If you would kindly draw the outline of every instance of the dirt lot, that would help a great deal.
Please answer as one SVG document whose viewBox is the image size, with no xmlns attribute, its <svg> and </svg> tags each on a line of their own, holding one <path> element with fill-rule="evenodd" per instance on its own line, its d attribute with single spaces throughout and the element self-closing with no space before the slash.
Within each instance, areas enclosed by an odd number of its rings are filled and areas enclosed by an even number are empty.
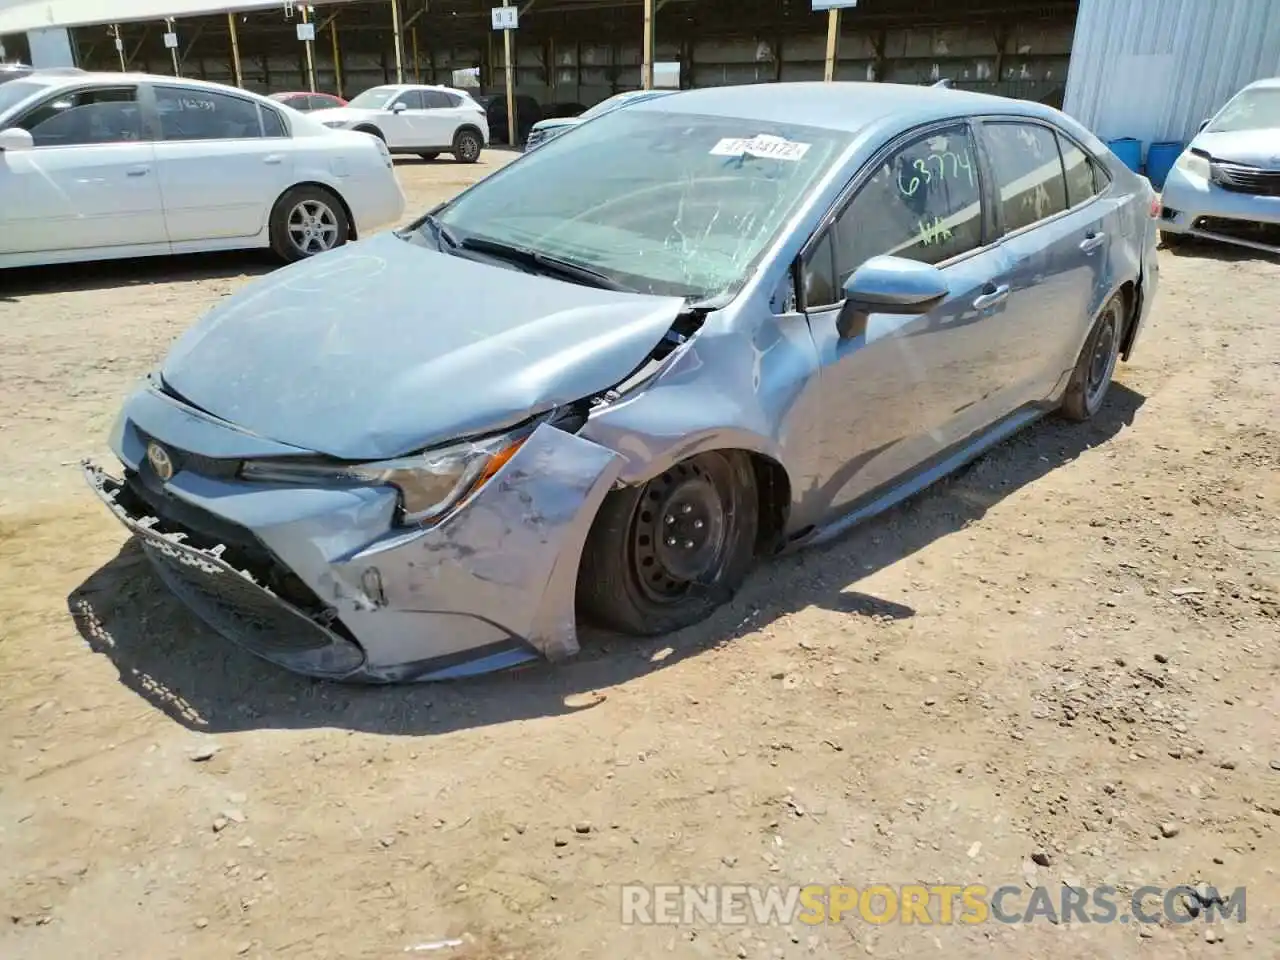
<svg viewBox="0 0 1280 960">
<path fill-rule="evenodd" d="M 851 957 L 1277 957 L 1280 949 L 1280 425 L 1280 263 L 1202 249 L 1163 255 L 1163 288 L 1153 319 L 1100 420 L 1081 429 L 1046 421 L 910 504 L 832 546 L 761 568 L 735 603 L 703 627 L 651 644 L 595 638 L 575 663 L 453 685 L 359 690 L 299 680 L 231 649 L 173 602 L 80 481 L 73 461 L 104 450 L 103 438 L 125 392 L 199 313 L 267 267 L 255 257 L 23 272 L 0 280 L 0 957 L 15 958 L 390 957 L 438 940 L 462 940 L 425 955 L 450 958 Z M 1246 923 L 874 926 L 858 920 L 818 927 L 622 927 L 620 883 L 1017 884 L 1024 910 L 1030 886 L 1208 883 L 1248 889 Z M 487 170 L 440 163 L 400 168 L 416 209 Z"/>
</svg>

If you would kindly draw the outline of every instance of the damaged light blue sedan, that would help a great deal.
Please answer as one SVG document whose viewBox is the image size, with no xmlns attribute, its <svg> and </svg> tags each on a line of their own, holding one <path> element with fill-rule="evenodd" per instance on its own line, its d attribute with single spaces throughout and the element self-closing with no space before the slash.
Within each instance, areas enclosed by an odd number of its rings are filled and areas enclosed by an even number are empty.
<svg viewBox="0 0 1280 960">
<path fill-rule="evenodd" d="M 575 654 L 579 615 L 631 634 L 659 634 L 701 621 L 740 587 L 757 558 L 827 537 L 913 494 L 1049 411 L 1082 421 L 1099 411 L 1118 358 L 1128 358 L 1157 290 L 1155 195 L 1085 129 L 1049 107 L 962 92 L 887 84 L 828 83 L 748 86 L 681 92 L 605 115 L 513 162 L 413 223 L 278 271 L 225 300 L 189 331 L 127 402 L 110 438 L 123 475 L 85 463 L 88 482 L 142 545 L 167 585 L 216 631 L 272 662 L 313 677 L 378 682 L 443 679 Z"/>
</svg>

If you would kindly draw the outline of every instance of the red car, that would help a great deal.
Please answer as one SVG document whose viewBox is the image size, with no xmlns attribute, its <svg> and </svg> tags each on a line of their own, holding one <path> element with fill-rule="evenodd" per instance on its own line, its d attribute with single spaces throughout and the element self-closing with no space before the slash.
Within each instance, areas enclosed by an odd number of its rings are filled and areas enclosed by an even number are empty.
<svg viewBox="0 0 1280 960">
<path fill-rule="evenodd" d="M 337 96 L 325 93 L 297 92 L 283 92 L 270 94 L 271 98 L 303 112 L 347 106 L 347 101 Z"/>
</svg>

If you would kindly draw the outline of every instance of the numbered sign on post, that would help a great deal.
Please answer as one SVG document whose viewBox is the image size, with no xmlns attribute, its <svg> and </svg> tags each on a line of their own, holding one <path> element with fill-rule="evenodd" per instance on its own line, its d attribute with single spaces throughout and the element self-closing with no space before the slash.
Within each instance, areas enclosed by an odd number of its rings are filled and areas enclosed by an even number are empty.
<svg viewBox="0 0 1280 960">
<path fill-rule="evenodd" d="M 857 6 L 858 0 L 811 0 L 813 12 L 826 11 L 837 9 L 852 8 Z"/>
<path fill-rule="evenodd" d="M 176 49 L 178 46 L 178 38 L 176 32 L 166 32 L 163 36 L 164 46 L 168 49 Z"/>
<path fill-rule="evenodd" d="M 494 30 L 512 30 L 518 28 L 518 8 L 513 6 L 491 8 L 492 25 Z"/>
<path fill-rule="evenodd" d="M 298 40 L 306 42 L 315 40 L 315 25 L 312 23 L 297 23 L 296 30 Z"/>
</svg>

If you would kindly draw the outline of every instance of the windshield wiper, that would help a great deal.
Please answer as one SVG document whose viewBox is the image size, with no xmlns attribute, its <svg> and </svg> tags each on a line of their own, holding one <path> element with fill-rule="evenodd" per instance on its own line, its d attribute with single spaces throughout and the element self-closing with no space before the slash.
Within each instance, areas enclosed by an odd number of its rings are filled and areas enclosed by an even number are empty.
<svg viewBox="0 0 1280 960">
<path fill-rule="evenodd" d="M 458 242 L 461 248 L 491 255 L 521 265 L 536 269 L 587 285 L 620 292 L 636 292 L 632 289 L 601 272 L 577 263 L 524 247 L 478 237 L 465 237 Z"/>
<path fill-rule="evenodd" d="M 441 223 L 435 214 L 427 214 L 421 221 L 422 225 L 430 229 L 438 247 L 443 250 L 446 243 L 451 247 L 456 248 L 460 246 L 460 241 L 449 229 Z"/>
</svg>

